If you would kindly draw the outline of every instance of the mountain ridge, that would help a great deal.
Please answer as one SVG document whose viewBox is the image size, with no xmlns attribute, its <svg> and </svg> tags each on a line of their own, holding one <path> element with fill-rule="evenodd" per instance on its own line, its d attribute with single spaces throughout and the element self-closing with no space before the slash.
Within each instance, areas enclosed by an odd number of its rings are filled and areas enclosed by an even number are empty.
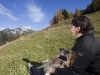
<svg viewBox="0 0 100 75">
<path fill-rule="evenodd" d="M 32 30 L 34 29 L 30 26 L 22 26 L 24 27 L 19 27 L 14 29 L 8 28 L 7 28 L 3 30 L 0 30 L 8 34 L 8 35 L 12 35 L 10 36 L 21 34 L 26 33 L 30 34 L 34 32 L 36 30 Z"/>
</svg>

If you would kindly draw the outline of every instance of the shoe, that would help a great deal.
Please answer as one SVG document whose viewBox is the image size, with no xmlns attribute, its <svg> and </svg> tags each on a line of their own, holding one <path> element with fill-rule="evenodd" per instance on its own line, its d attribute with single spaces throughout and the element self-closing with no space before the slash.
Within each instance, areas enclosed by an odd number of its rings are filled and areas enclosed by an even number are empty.
<svg viewBox="0 0 100 75">
<path fill-rule="evenodd" d="M 33 65 L 31 63 L 27 63 L 26 67 L 28 71 L 30 74 L 31 75 L 33 75 L 34 69 Z"/>
</svg>

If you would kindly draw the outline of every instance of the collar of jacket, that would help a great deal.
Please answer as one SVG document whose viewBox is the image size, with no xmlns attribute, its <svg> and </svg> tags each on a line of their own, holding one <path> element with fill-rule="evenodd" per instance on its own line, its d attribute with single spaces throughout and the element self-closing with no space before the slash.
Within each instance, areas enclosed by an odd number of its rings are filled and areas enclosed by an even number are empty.
<svg viewBox="0 0 100 75">
<path fill-rule="evenodd" d="M 95 31 L 93 30 L 89 30 L 86 32 L 81 36 L 76 39 L 76 41 L 77 41 L 83 37 L 90 35 L 94 35 L 95 33 Z"/>
</svg>

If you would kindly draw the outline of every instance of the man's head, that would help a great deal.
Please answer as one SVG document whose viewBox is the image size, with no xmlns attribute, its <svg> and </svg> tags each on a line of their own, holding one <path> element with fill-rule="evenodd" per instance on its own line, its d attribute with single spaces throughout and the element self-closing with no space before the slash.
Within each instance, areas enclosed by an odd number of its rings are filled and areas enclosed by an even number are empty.
<svg viewBox="0 0 100 75">
<path fill-rule="evenodd" d="M 74 26 L 79 29 L 79 33 L 83 33 L 82 34 L 88 31 L 89 30 L 94 30 L 94 28 L 90 21 L 88 17 L 84 16 L 79 16 L 75 18 L 74 18 L 71 23 L 72 26 Z"/>
</svg>

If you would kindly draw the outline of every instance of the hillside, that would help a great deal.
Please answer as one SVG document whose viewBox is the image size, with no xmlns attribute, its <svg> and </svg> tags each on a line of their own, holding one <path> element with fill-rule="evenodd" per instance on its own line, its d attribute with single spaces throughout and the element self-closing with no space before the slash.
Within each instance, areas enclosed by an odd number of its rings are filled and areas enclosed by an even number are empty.
<svg viewBox="0 0 100 75">
<path fill-rule="evenodd" d="M 41 65 L 41 61 L 48 59 L 52 59 L 53 57 L 57 55 L 59 47 L 60 48 L 70 49 L 73 45 L 75 40 L 75 37 L 73 37 L 70 31 L 70 25 L 71 19 L 69 19 L 64 21 L 63 21 L 58 24 L 56 24 L 47 28 L 33 33 L 33 34 L 23 37 L 20 38 L 12 42 L 10 42 L 6 44 L 5 45 L 0 47 L 0 75 L 28 75 L 28 73 L 25 66 L 28 61 L 29 61 L 33 64 L 35 65 L 33 66 L 37 66 Z M 95 27 L 96 32 L 96 36 L 100 39 L 100 11 L 90 14 L 86 15 L 87 16 L 91 19 L 91 21 Z"/>
</svg>

